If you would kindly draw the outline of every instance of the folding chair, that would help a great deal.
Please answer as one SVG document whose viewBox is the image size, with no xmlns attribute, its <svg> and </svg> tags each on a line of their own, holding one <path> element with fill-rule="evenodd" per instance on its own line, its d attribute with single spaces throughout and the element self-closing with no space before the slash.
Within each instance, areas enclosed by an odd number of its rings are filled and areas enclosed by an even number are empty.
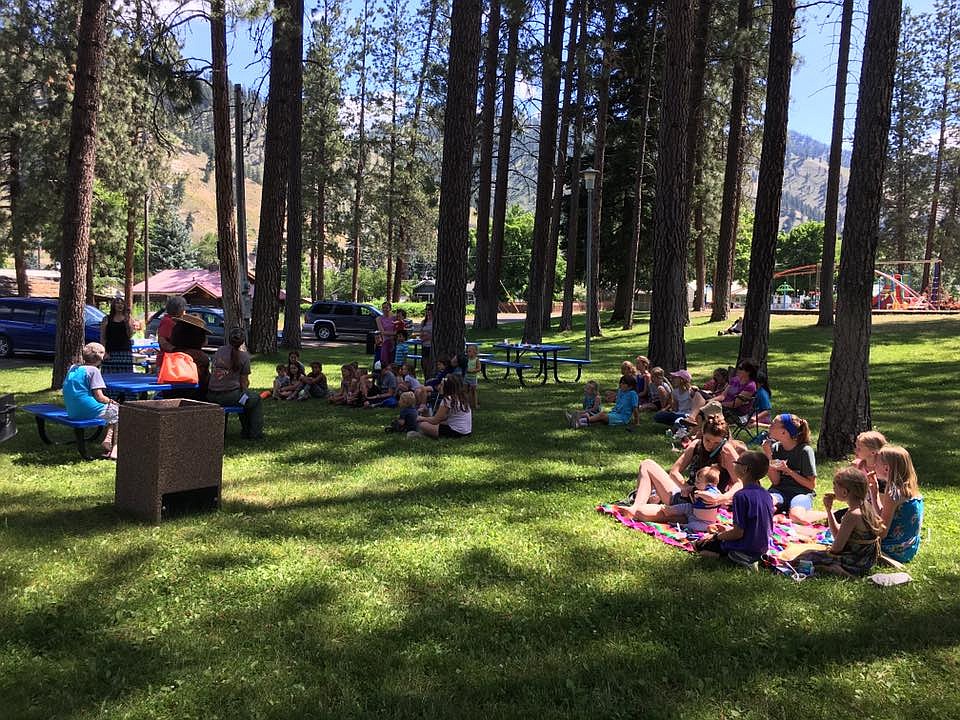
<svg viewBox="0 0 960 720">
<path fill-rule="evenodd" d="M 760 445 L 767 436 L 767 427 L 761 427 L 759 418 L 765 412 L 769 413 L 772 408 L 771 394 L 762 386 L 757 389 L 753 399 L 752 408 L 747 415 L 742 416 L 730 410 L 725 410 L 724 414 L 730 426 L 733 437 L 743 440 L 748 446 Z"/>
</svg>

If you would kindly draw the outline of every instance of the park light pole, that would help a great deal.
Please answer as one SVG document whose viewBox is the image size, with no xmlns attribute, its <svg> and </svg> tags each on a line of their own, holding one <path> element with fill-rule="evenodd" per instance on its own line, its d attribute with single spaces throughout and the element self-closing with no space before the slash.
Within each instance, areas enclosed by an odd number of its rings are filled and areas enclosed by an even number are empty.
<svg viewBox="0 0 960 720">
<path fill-rule="evenodd" d="M 591 349 L 590 345 L 592 326 L 592 306 L 593 286 L 592 267 L 593 213 L 594 191 L 596 179 L 599 173 L 596 169 L 591 167 L 582 171 L 584 186 L 587 191 L 588 199 L 586 230 L 585 257 L 586 291 L 586 317 L 585 340 L 585 360 L 591 360 Z"/>
</svg>

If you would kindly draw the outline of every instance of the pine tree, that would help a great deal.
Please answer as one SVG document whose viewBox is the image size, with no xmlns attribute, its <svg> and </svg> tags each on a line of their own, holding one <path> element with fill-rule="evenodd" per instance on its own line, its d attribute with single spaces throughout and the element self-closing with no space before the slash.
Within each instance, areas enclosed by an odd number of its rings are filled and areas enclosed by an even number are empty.
<svg viewBox="0 0 960 720">
<path fill-rule="evenodd" d="M 871 328 L 871 308 L 879 224 L 882 207 L 883 181 L 889 130 L 901 11 L 901 0 L 873 0 L 869 8 L 859 88 L 855 131 L 838 281 L 837 311 L 818 451 L 833 459 L 845 457 L 852 452 L 857 434 L 871 428 L 871 415 L 869 385 L 869 363 Z"/>
<path fill-rule="evenodd" d="M 288 26 L 289 38 L 289 50 L 287 55 L 289 83 L 288 87 L 290 116 L 289 123 L 289 136 L 287 140 L 288 168 L 286 212 L 287 216 L 287 232 L 286 283 L 284 308 L 283 345 L 286 349 L 300 349 L 302 345 L 300 304 L 302 292 L 303 232 L 302 133 L 303 122 L 302 101 L 303 73 L 303 0 L 291 0 L 291 18 Z"/>
</svg>

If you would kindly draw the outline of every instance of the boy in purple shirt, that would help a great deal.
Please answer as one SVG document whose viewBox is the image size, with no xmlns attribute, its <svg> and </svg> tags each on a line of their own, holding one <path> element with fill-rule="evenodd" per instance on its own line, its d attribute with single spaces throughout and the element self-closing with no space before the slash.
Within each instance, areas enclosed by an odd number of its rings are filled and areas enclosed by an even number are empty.
<svg viewBox="0 0 960 720">
<path fill-rule="evenodd" d="M 760 485 L 760 481 L 767 473 L 770 463 L 763 452 L 751 451 L 742 454 L 735 462 L 736 472 L 744 487 L 734 495 L 732 507 L 734 528 L 704 536 L 694 543 L 694 547 L 704 556 L 726 557 L 737 564 L 750 565 L 757 562 L 763 554 L 767 552 L 773 521 L 773 501 L 769 492 Z"/>
</svg>

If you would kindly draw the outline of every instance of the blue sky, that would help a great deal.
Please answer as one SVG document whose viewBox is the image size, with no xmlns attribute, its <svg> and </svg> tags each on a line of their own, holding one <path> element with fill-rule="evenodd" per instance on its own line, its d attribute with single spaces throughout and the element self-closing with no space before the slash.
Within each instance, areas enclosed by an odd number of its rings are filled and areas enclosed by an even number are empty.
<svg viewBox="0 0 960 720">
<path fill-rule="evenodd" d="M 789 128 L 826 143 L 830 141 L 835 78 L 839 14 L 839 8 L 817 4 L 799 11 L 801 28 L 795 43 L 795 52 L 800 58 L 794 69 L 791 88 Z M 228 38 L 231 82 L 239 82 L 247 86 L 254 84 L 266 69 L 257 57 L 255 43 L 250 34 L 250 26 L 242 22 Z M 847 93 L 845 135 L 848 146 L 853 130 L 862 43 L 865 24 L 866 0 L 858 0 L 855 11 L 853 39 Z M 187 27 L 185 38 L 185 55 L 203 59 L 209 59 L 209 26 L 202 22 L 195 22 Z M 932 10 L 934 0 L 913 0 L 907 4 L 916 13 Z"/>
</svg>

